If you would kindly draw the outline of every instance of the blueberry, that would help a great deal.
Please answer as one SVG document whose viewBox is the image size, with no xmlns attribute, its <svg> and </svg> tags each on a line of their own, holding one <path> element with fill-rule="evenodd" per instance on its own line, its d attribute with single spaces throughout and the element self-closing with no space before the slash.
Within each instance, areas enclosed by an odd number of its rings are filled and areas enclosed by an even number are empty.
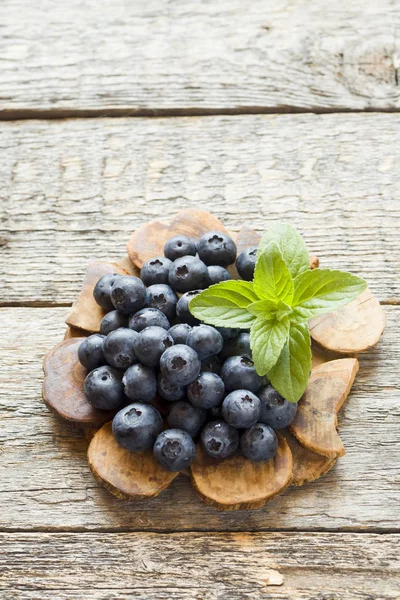
<svg viewBox="0 0 400 600">
<path fill-rule="evenodd" d="M 148 287 L 146 291 L 146 306 L 159 309 L 171 322 L 175 318 L 176 312 L 176 305 L 178 300 L 177 296 L 170 286 L 165 284 L 155 284 Z"/>
<path fill-rule="evenodd" d="M 114 410 L 121 407 L 125 399 L 121 383 L 122 375 L 121 373 L 109 366 L 101 366 L 88 374 L 84 382 L 84 392 L 89 402 L 96 408 L 103 410 Z"/>
<path fill-rule="evenodd" d="M 189 308 L 189 303 L 193 297 L 197 296 L 202 290 L 198 289 L 187 292 L 181 296 L 177 303 L 176 307 L 176 311 L 178 319 L 183 322 L 193 326 L 200 324 L 200 321 L 191 314 Z"/>
<path fill-rule="evenodd" d="M 156 396 L 157 390 L 157 382 L 156 375 L 153 369 L 147 366 L 137 363 L 128 368 L 123 377 L 122 382 L 125 394 L 130 400 L 138 402 L 149 402 Z"/>
<path fill-rule="evenodd" d="M 190 255 L 195 256 L 196 254 L 196 245 L 193 239 L 189 237 L 182 235 L 178 235 L 169 239 L 166 243 L 164 247 L 164 253 L 167 258 L 173 261 L 181 257 Z"/>
<path fill-rule="evenodd" d="M 231 391 L 239 389 L 245 389 L 255 393 L 263 385 L 263 378 L 257 374 L 253 361 L 247 356 L 232 356 L 225 361 L 221 370 L 221 376 L 224 382 L 227 391 Z"/>
<path fill-rule="evenodd" d="M 273 429 L 263 423 L 257 423 L 242 433 L 240 441 L 240 444 L 243 455 L 250 460 L 259 462 L 271 459 L 276 453 L 278 446 L 278 439 Z"/>
<path fill-rule="evenodd" d="M 207 409 L 217 406 L 221 404 L 225 394 L 225 387 L 223 381 L 217 374 L 209 372 L 203 372 L 188 386 L 187 393 L 188 399 L 194 406 Z"/>
<path fill-rule="evenodd" d="M 201 435 L 201 442 L 206 453 L 215 458 L 222 459 L 226 458 L 234 453 L 237 449 L 239 445 L 239 435 L 238 431 L 223 420 L 216 420 L 208 423 L 203 429 Z"/>
<path fill-rule="evenodd" d="M 240 332 L 240 329 L 232 328 L 220 327 L 216 327 L 217 330 L 221 335 L 224 341 L 230 340 L 235 338 L 239 336 Z"/>
<path fill-rule="evenodd" d="M 173 345 L 173 339 L 165 329 L 155 326 L 144 328 L 139 334 L 138 332 L 134 347 L 136 355 L 140 362 L 145 365 L 154 367 L 159 364 L 160 358 L 164 351 Z"/>
<path fill-rule="evenodd" d="M 202 325 L 194 327 L 187 337 L 187 345 L 197 352 L 200 359 L 203 360 L 213 355 L 219 354 L 223 346 L 223 339 L 220 333 L 212 326 L 200 324 Z"/>
<path fill-rule="evenodd" d="M 109 311 L 115 308 L 111 299 L 111 291 L 116 282 L 118 278 L 123 277 L 118 274 L 110 274 L 102 277 L 96 284 L 93 291 L 93 295 L 96 302 L 100 306 L 105 310 Z"/>
<path fill-rule="evenodd" d="M 125 314 L 129 314 L 134 313 L 143 307 L 145 303 L 146 291 L 143 282 L 138 278 L 134 276 L 119 276 L 112 288 L 111 293 L 111 298 L 114 308 Z"/>
<path fill-rule="evenodd" d="M 222 405 L 211 408 L 207 412 L 208 421 L 221 420 L 223 420 L 222 409 Z"/>
<path fill-rule="evenodd" d="M 154 445 L 154 455 L 159 464 L 165 469 L 169 471 L 176 472 L 184 469 L 190 466 L 194 461 L 196 454 L 196 447 L 190 435 L 185 431 L 178 429 L 168 429 L 159 434 Z"/>
<path fill-rule="evenodd" d="M 170 268 L 173 262 L 167 258 L 162 256 L 158 256 L 151 259 L 144 263 L 141 269 L 140 275 L 143 282 L 145 286 L 150 286 L 154 284 L 168 284 L 169 272 Z"/>
<path fill-rule="evenodd" d="M 197 251 L 201 260 L 208 266 L 213 265 L 226 266 L 235 262 L 237 250 L 236 245 L 232 239 L 224 233 L 216 231 L 212 231 L 205 234 L 200 238 L 197 244 Z"/>
<path fill-rule="evenodd" d="M 112 310 L 105 315 L 101 321 L 100 326 L 100 333 L 107 336 L 110 332 L 115 330 L 121 327 L 128 327 L 128 323 L 129 319 L 128 315 L 123 314 L 116 310 Z"/>
<path fill-rule="evenodd" d="M 85 339 L 79 346 L 78 351 L 78 358 L 80 363 L 90 371 L 91 371 L 103 365 L 107 362 L 104 356 L 103 347 L 105 336 L 98 334 L 93 334 Z"/>
<path fill-rule="evenodd" d="M 209 357 L 201 362 L 201 371 L 204 372 L 208 372 L 215 373 L 219 375 L 221 371 L 221 362 L 218 356 L 214 355 L 214 356 Z"/>
<path fill-rule="evenodd" d="M 116 414 L 112 423 L 112 432 L 118 444 L 129 451 L 136 452 L 142 452 L 152 448 L 158 435 L 162 429 L 162 419 L 160 414 L 153 406 L 137 402 L 129 405 L 125 407 Z"/>
<path fill-rule="evenodd" d="M 175 344 L 186 344 L 187 337 L 191 330 L 191 326 L 186 323 L 178 323 L 169 329 L 168 332 L 173 339 Z"/>
<path fill-rule="evenodd" d="M 239 274 L 241 278 L 247 281 L 251 281 L 253 280 L 258 248 L 256 247 L 250 247 L 243 251 L 238 257 L 236 261 L 236 266 Z"/>
<path fill-rule="evenodd" d="M 196 437 L 206 421 L 207 412 L 204 409 L 196 407 L 186 401 L 179 401 L 172 404 L 167 420 L 168 425 L 172 428 L 181 429 L 187 431 L 192 437 Z"/>
<path fill-rule="evenodd" d="M 167 378 L 160 374 L 158 377 L 157 384 L 158 394 L 164 399 L 171 402 L 181 400 L 186 397 L 186 387 L 178 384 L 171 383 Z"/>
<path fill-rule="evenodd" d="M 125 370 L 137 361 L 137 360 L 134 348 L 136 338 L 138 337 L 138 333 L 127 328 L 120 328 L 109 333 L 104 341 L 104 355 L 107 362 L 110 366 L 121 370 Z"/>
<path fill-rule="evenodd" d="M 175 260 L 170 270 L 169 277 L 169 285 L 177 292 L 184 293 L 193 290 L 206 288 L 209 284 L 209 279 L 207 267 L 200 259 L 194 256 L 184 256 Z"/>
<path fill-rule="evenodd" d="M 130 318 L 129 323 L 129 328 L 139 332 L 147 327 L 152 326 L 156 326 L 161 327 L 166 330 L 169 330 L 170 324 L 165 314 L 156 308 L 143 308 L 137 312 Z"/>
<path fill-rule="evenodd" d="M 224 267 L 217 265 L 212 265 L 208 267 L 208 271 L 210 283 L 210 285 L 216 284 L 220 282 L 230 280 L 231 276 L 229 272 Z"/>
<path fill-rule="evenodd" d="M 224 400 L 222 406 L 222 414 L 227 423 L 237 428 L 248 428 L 255 424 L 258 420 L 260 415 L 261 403 L 258 397 L 250 391 L 243 389 L 238 389 L 227 395 Z"/>
<path fill-rule="evenodd" d="M 228 358 L 232 356 L 239 355 L 248 355 L 251 359 L 252 355 L 250 345 L 250 334 L 246 332 L 242 332 L 235 338 L 225 341 L 223 348 L 220 354 L 220 358 L 224 361 Z"/>
<path fill-rule="evenodd" d="M 297 411 L 297 403 L 292 403 L 285 399 L 270 385 L 268 385 L 258 390 L 257 394 L 261 402 L 261 411 L 259 420 L 274 429 L 281 429 L 287 427 L 292 422 Z"/>
<path fill-rule="evenodd" d="M 200 373 L 201 363 L 196 352 L 186 345 L 179 344 L 167 349 L 162 355 L 160 361 L 160 367 L 162 375 L 168 378 L 172 383 L 176 383 L 180 385 L 187 385 L 193 381 Z"/>
</svg>

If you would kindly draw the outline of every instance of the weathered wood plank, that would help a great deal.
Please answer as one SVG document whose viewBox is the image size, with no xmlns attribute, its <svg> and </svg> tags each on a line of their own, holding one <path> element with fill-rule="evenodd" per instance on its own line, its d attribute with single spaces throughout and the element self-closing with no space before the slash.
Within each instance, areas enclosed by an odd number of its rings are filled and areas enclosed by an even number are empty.
<svg viewBox="0 0 400 600">
<path fill-rule="evenodd" d="M 347 453 L 324 478 L 301 488 L 291 488 L 260 511 L 222 513 L 203 504 L 192 489 L 188 477 L 181 476 L 158 497 L 150 501 L 136 502 L 119 501 L 99 486 L 90 473 L 86 458 L 87 442 L 79 431 L 50 413 L 41 400 L 42 371 L 41 362 L 46 352 L 63 337 L 66 308 L 0 308 L 0 320 L 2 324 L 0 380 L 1 423 L 0 434 L 0 462 L 1 498 L 0 527 L 7 530 L 21 529 L 84 529 L 109 530 L 123 527 L 129 530 L 206 530 L 330 529 L 398 531 L 400 527 L 398 508 L 399 504 L 400 440 L 398 433 L 400 422 L 399 362 L 400 332 L 399 307 L 385 307 L 388 323 L 385 333 L 378 345 L 360 357 L 360 368 L 354 387 L 339 416 L 340 433 Z"/>
<path fill-rule="evenodd" d="M 0 145 L 3 149 L 0 170 L 1 189 L 0 256 L 5 281 L 0 288 L 0 302 L 71 302 L 79 290 L 86 264 L 91 259 L 120 259 L 133 228 L 151 219 L 172 215 L 180 208 L 192 206 L 214 211 L 229 229 L 238 229 L 246 222 L 262 231 L 274 220 L 288 220 L 303 232 L 310 251 L 320 257 L 321 265 L 346 269 L 366 277 L 373 292 L 380 299 L 400 299 L 400 238 L 398 234 L 400 215 L 397 180 L 400 167 L 400 117 L 388 114 L 342 115 L 298 115 L 156 119 L 120 119 L 13 122 L 0 124 Z"/>
<path fill-rule="evenodd" d="M 70 0 L 67 6 L 46 0 L 39 3 L 26 0 L 3 0 L 2 7 L 0 106 L 3 112 L 28 109 L 46 111 L 69 109 L 105 111 L 119 108 L 133 114 L 139 110 L 171 110 L 198 109 L 253 110 L 258 108 L 343 109 L 399 108 L 398 63 L 399 43 L 395 33 L 400 21 L 399 6 L 390 0 L 357 0 L 332 4 L 324 1 L 282 3 L 278 0 L 222 0 L 215 2 L 201 0 L 188 6 L 186 0 L 151 0 L 145 3 L 101 0 Z"/>
</svg>

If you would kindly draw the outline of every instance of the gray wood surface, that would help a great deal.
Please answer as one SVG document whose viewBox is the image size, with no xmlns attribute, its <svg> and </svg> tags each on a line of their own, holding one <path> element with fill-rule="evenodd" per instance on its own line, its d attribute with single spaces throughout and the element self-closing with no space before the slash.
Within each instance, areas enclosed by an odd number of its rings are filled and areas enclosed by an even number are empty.
<svg viewBox="0 0 400 600">
<path fill-rule="evenodd" d="M 15 117 L 29 110 L 48 115 L 94 112 L 101 115 L 114 110 L 130 115 L 138 111 L 170 111 L 261 110 L 391 109 L 400 107 L 399 68 L 399 42 L 396 35 L 400 22 L 398 4 L 390 0 L 373 0 L 293 2 L 277 0 L 205 0 L 189 3 L 184 0 L 115 1 L 99 0 L 71 0 L 66 4 L 49 0 L 2 0 L 0 106 L 3 116 Z"/>
<path fill-rule="evenodd" d="M 366 277 L 373 292 L 383 301 L 400 301 L 400 238 L 397 231 L 400 218 L 398 176 L 400 165 L 400 117 L 388 114 L 336 115 L 302 115 L 214 117 L 163 119 L 92 119 L 0 123 L 0 146 L 3 150 L 0 168 L 2 218 L 0 224 L 0 254 L 5 280 L 0 289 L 0 303 L 70 303 L 78 292 L 86 264 L 91 259 L 120 258 L 133 229 L 147 220 L 171 215 L 180 208 L 194 206 L 214 211 L 229 228 L 238 229 L 245 222 L 263 231 L 272 220 L 287 220 L 297 226 L 304 235 L 310 251 L 320 257 L 322 265 L 348 270 Z"/>
<path fill-rule="evenodd" d="M 46 352 L 61 339 L 66 308 L 0 308 L 0 320 L 2 324 L 0 382 L 2 425 L 0 429 L 0 479 L 2 483 L 1 496 L 0 527 L 4 530 L 71 530 L 92 529 L 102 531 L 125 529 L 166 531 L 177 530 L 307 530 L 400 531 L 398 507 L 400 500 L 399 474 L 400 466 L 399 408 L 400 404 L 399 377 L 400 326 L 397 307 L 387 306 L 385 310 L 388 321 L 386 332 L 378 345 L 360 357 L 360 369 L 352 391 L 340 414 L 339 423 L 340 431 L 347 453 L 324 478 L 301 488 L 291 488 L 260 511 L 232 513 L 222 513 L 204 505 L 196 496 L 187 477 L 181 476 L 157 498 L 144 502 L 120 501 L 101 488 L 91 475 L 86 460 L 87 441 L 77 429 L 49 413 L 41 399 L 42 372 L 41 363 Z"/>
<path fill-rule="evenodd" d="M 130 598 L 166 600 L 175 599 L 200 600 L 235 600 L 267 598 L 283 600 L 289 599 L 304 600 L 397 600 L 400 587 L 399 535 L 343 534 L 317 533 L 313 534 L 277 533 L 266 534 L 236 533 L 172 534 L 165 536 L 154 534 L 64 534 L 1 534 L 0 569 L 2 573 L 0 588 L 3 600 L 28 599 L 85 600 L 89 597 L 98 600 L 118 600 Z M 7 554 L 13 567 L 3 560 Z"/>
</svg>

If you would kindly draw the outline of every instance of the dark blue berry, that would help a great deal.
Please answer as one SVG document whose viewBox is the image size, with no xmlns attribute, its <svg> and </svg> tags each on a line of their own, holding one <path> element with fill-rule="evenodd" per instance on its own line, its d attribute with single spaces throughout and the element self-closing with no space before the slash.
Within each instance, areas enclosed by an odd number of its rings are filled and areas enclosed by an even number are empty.
<svg viewBox="0 0 400 600">
<path fill-rule="evenodd" d="M 165 469 L 169 471 L 176 472 L 180 471 L 190 466 L 194 461 L 196 454 L 196 447 L 190 435 L 187 431 L 176 429 L 168 429 L 159 434 L 154 445 L 154 455 L 159 464 Z"/>
<path fill-rule="evenodd" d="M 227 423 L 237 428 L 249 428 L 259 420 L 261 405 L 259 398 L 251 392 L 245 389 L 237 389 L 226 396 L 222 405 L 222 414 Z"/>
<path fill-rule="evenodd" d="M 233 328 L 217 327 L 215 328 L 217 329 L 221 335 L 224 341 L 231 340 L 238 337 L 240 334 L 240 329 Z"/>
<path fill-rule="evenodd" d="M 104 355 L 106 360 L 109 365 L 120 370 L 125 370 L 137 361 L 137 360 L 134 348 L 135 341 L 138 335 L 137 332 L 127 328 L 120 328 L 109 333 L 104 341 Z"/>
<path fill-rule="evenodd" d="M 171 402 L 182 400 L 186 395 L 186 387 L 178 384 L 170 383 L 172 382 L 161 374 L 158 377 L 157 384 L 158 394 L 164 399 Z"/>
<path fill-rule="evenodd" d="M 172 428 L 181 429 L 187 431 L 192 437 L 196 437 L 200 432 L 201 429 L 206 421 L 206 417 L 207 415 L 205 410 L 194 406 L 190 403 L 186 401 L 179 401 L 172 404 L 171 409 L 167 418 L 168 425 Z"/>
<path fill-rule="evenodd" d="M 237 250 L 236 245 L 232 239 L 224 233 L 216 231 L 212 231 L 205 234 L 200 238 L 197 244 L 197 251 L 201 260 L 207 265 L 213 265 L 226 266 L 235 262 Z"/>
<path fill-rule="evenodd" d="M 129 314 L 134 313 L 142 308 L 145 304 L 146 290 L 144 284 L 138 277 L 132 276 L 119 276 L 112 287 L 111 294 L 111 298 L 114 308 L 125 314 Z"/>
<path fill-rule="evenodd" d="M 221 266 L 217 265 L 212 265 L 208 267 L 208 271 L 210 283 L 210 285 L 216 284 L 220 282 L 230 280 L 231 276 L 227 269 Z"/>
<path fill-rule="evenodd" d="M 96 408 L 103 410 L 114 410 L 120 408 L 124 402 L 125 398 L 124 396 L 121 382 L 122 374 L 115 369 L 109 366 L 101 366 L 88 374 L 84 382 L 84 392 L 89 402 Z"/>
<path fill-rule="evenodd" d="M 115 308 L 111 299 L 111 291 L 118 278 L 123 277 L 118 274 L 110 274 L 102 277 L 96 284 L 93 291 L 93 295 L 96 302 L 101 307 L 105 310 L 109 311 Z"/>
<path fill-rule="evenodd" d="M 164 253 L 167 258 L 173 261 L 181 257 L 190 255 L 195 256 L 196 254 L 196 245 L 193 239 L 183 235 L 178 235 L 169 239 L 166 243 L 164 247 Z"/>
<path fill-rule="evenodd" d="M 257 394 L 261 402 L 261 411 L 259 420 L 274 429 L 281 429 L 287 427 L 291 423 L 295 416 L 297 411 L 297 403 L 292 403 L 285 399 L 270 385 L 268 385 L 258 390 Z"/>
<path fill-rule="evenodd" d="M 167 258 L 162 256 L 152 258 L 144 263 L 141 269 L 140 275 L 143 282 L 145 286 L 150 286 L 154 284 L 168 284 L 169 272 L 170 268 L 173 262 Z"/>
<path fill-rule="evenodd" d="M 112 310 L 105 315 L 101 321 L 100 326 L 100 333 L 103 335 L 107 335 L 111 332 L 121 327 L 128 327 L 128 323 L 129 319 L 128 315 L 123 314 L 116 310 Z"/>
<path fill-rule="evenodd" d="M 168 332 L 173 339 L 175 344 L 185 344 L 188 336 L 191 330 L 191 326 L 186 323 L 179 323 L 169 328 Z"/>
<path fill-rule="evenodd" d="M 158 365 L 162 354 L 165 350 L 173 345 L 173 339 L 166 330 L 161 327 L 152 326 L 144 329 L 139 333 L 138 332 L 134 347 L 136 355 L 140 362 L 145 365 L 154 367 Z"/>
<path fill-rule="evenodd" d="M 112 423 L 112 430 L 117 443 L 127 450 L 134 452 L 142 452 L 152 448 L 158 436 L 162 429 L 162 419 L 160 414 L 153 406 L 137 402 L 129 405 L 125 407 L 116 414 Z"/>
<path fill-rule="evenodd" d="M 251 359 L 252 355 L 250 344 L 250 334 L 246 332 L 241 332 L 237 337 L 225 341 L 223 348 L 220 354 L 221 361 L 224 361 L 232 356 L 239 355 L 248 355 Z"/>
<path fill-rule="evenodd" d="M 165 284 L 156 284 L 148 287 L 146 291 L 146 306 L 159 309 L 171 322 L 175 318 L 176 312 L 176 306 L 178 299 L 178 297 L 170 286 Z"/>
<path fill-rule="evenodd" d="M 258 248 L 256 247 L 250 247 L 243 251 L 238 257 L 236 261 L 236 266 L 239 274 L 241 278 L 247 281 L 251 281 L 253 280 Z"/>
<path fill-rule="evenodd" d="M 91 371 L 103 365 L 107 362 L 104 356 L 103 346 L 105 337 L 104 335 L 94 334 L 85 339 L 80 345 L 78 349 L 78 356 L 80 363 L 90 371 Z"/>
<path fill-rule="evenodd" d="M 221 362 L 218 356 L 214 355 L 214 356 L 209 357 L 201 362 L 201 371 L 204 372 L 208 372 L 215 373 L 219 375 L 221 371 Z"/>
<path fill-rule="evenodd" d="M 125 394 L 131 400 L 137 402 L 149 402 L 156 396 L 157 390 L 157 382 L 156 375 L 153 369 L 147 366 L 137 363 L 128 368 L 123 377 L 122 382 Z"/>
<path fill-rule="evenodd" d="M 223 381 L 217 374 L 209 372 L 201 372 L 199 376 L 188 386 L 187 393 L 188 399 L 194 406 L 205 409 L 209 409 L 221 404 L 225 394 L 225 387 Z"/>
<path fill-rule="evenodd" d="M 208 455 L 218 459 L 224 459 L 232 455 L 237 449 L 239 445 L 239 434 L 236 428 L 231 426 L 223 420 L 217 420 L 207 423 L 201 432 L 201 442 L 204 449 Z"/>
<path fill-rule="evenodd" d="M 169 285 L 177 292 L 184 293 L 193 290 L 206 288 L 209 284 L 209 279 L 207 267 L 200 259 L 194 256 L 184 256 L 175 260 L 170 270 L 169 277 Z"/>
<path fill-rule="evenodd" d="M 221 376 L 224 382 L 227 391 L 231 391 L 241 389 L 245 389 L 256 393 L 263 383 L 263 378 L 257 374 L 253 361 L 247 356 L 232 356 L 226 360 L 221 369 Z"/>
<path fill-rule="evenodd" d="M 191 314 L 189 308 L 189 302 L 203 290 L 198 289 L 187 292 L 180 297 L 178 301 L 176 306 L 176 310 L 177 318 L 184 323 L 194 326 L 200 324 L 200 321 Z"/>
<path fill-rule="evenodd" d="M 169 330 L 170 324 L 165 314 L 156 308 L 149 308 L 147 307 L 140 310 L 133 315 L 129 321 L 129 328 L 139 332 L 148 327 L 152 326 L 156 326 L 164 328 L 165 330 Z"/>
<path fill-rule="evenodd" d="M 263 423 L 257 423 L 242 433 L 240 441 L 240 444 L 243 455 L 250 460 L 258 462 L 271 459 L 276 454 L 278 446 L 278 439 L 273 429 Z"/>
<path fill-rule="evenodd" d="M 202 325 L 194 327 L 187 337 L 187 345 L 197 352 L 200 359 L 203 360 L 213 355 L 217 355 L 222 350 L 223 344 L 223 339 L 220 333 L 212 326 L 200 324 Z"/>
<path fill-rule="evenodd" d="M 176 383 L 183 386 L 192 382 L 200 373 L 201 363 L 196 352 L 186 345 L 179 344 L 167 349 L 162 355 L 160 361 L 160 365 L 161 373 L 173 383 Z"/>
</svg>

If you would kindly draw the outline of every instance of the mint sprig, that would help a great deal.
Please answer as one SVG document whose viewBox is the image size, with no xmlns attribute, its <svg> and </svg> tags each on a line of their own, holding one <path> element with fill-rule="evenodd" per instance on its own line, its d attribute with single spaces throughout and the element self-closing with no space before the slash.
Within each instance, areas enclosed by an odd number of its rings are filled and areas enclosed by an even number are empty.
<svg viewBox="0 0 400 600">
<path fill-rule="evenodd" d="M 366 282 L 361 278 L 345 272 L 326 269 L 310 269 L 307 249 L 299 233 L 290 224 L 276 223 L 261 239 L 258 252 L 253 282 L 237 281 L 225 281 L 210 287 L 191 300 L 190 311 L 194 316 L 206 323 L 217 326 L 250 329 L 250 342 L 256 369 L 259 375 L 267 375 L 271 383 L 280 394 L 291 402 L 297 402 L 304 393 L 311 370 L 311 344 L 308 322 L 312 317 L 335 310 L 354 300 L 366 287 Z"/>
</svg>

